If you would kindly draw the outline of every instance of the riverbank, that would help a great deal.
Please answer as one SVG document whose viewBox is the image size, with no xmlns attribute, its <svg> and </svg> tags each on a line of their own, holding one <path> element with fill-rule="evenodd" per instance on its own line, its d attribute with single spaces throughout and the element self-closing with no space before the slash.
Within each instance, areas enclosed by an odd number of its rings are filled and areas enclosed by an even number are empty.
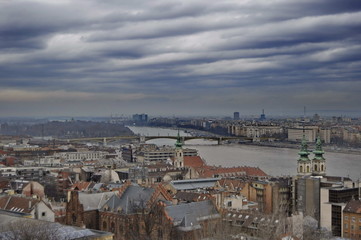
<svg viewBox="0 0 361 240">
<path fill-rule="evenodd" d="M 237 144 L 239 143 L 217 145 L 216 142 L 202 139 L 194 139 L 186 142 L 185 147 L 197 149 L 200 156 L 206 160 L 207 164 L 226 167 L 243 166 L 259 167 L 268 174 L 272 176 L 284 176 L 297 174 L 297 164 L 298 154 L 300 146 L 299 143 L 290 143 L 266 142 L 246 144 Z M 360 154 L 352 154 L 353 152 L 347 151 L 344 153 L 340 151 L 331 151 L 330 146 L 325 146 L 325 156 L 327 164 L 326 172 L 329 176 L 348 176 L 355 180 L 361 177 L 360 173 L 361 165 L 361 159 Z M 178 130 L 162 128 L 164 129 L 144 127 L 131 127 L 135 134 L 139 134 L 145 136 L 177 136 Z M 174 145 L 175 139 L 154 139 L 147 142 L 157 144 L 158 146 L 169 145 Z M 190 134 L 180 130 L 180 134 L 183 136 Z M 314 144 L 309 144 L 310 149 L 314 148 Z"/>
<path fill-rule="evenodd" d="M 258 142 L 252 143 L 254 142 L 251 142 L 247 143 L 241 143 L 245 145 L 258 146 L 274 148 L 278 148 L 295 149 L 299 149 L 300 147 L 300 143 L 276 142 Z M 361 148 L 359 149 L 352 148 L 352 149 L 334 146 L 326 145 L 323 146 L 324 151 L 336 153 L 352 154 L 357 155 L 361 155 Z M 312 150 L 314 146 L 311 144 L 309 144 L 309 149 Z"/>
</svg>

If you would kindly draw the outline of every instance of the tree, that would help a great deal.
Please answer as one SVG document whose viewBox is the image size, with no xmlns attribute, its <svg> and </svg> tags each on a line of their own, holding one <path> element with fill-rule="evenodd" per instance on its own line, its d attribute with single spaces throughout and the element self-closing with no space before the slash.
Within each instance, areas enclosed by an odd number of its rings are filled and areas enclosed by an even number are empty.
<svg viewBox="0 0 361 240">
<path fill-rule="evenodd" d="M 164 204 L 161 202 L 155 202 L 150 206 L 147 207 L 144 201 L 142 200 L 136 203 L 134 202 L 130 202 L 130 207 L 133 213 L 127 216 L 128 230 L 125 234 L 129 239 L 134 240 L 142 240 L 163 239 L 168 233 L 167 229 L 169 223 L 166 221 L 164 213 Z"/>
<path fill-rule="evenodd" d="M 1 239 L 12 240 L 68 240 L 67 236 L 62 235 L 60 231 L 60 224 L 46 222 L 38 221 L 30 219 L 19 219 L 11 222 L 3 226 L 1 230 Z"/>
</svg>

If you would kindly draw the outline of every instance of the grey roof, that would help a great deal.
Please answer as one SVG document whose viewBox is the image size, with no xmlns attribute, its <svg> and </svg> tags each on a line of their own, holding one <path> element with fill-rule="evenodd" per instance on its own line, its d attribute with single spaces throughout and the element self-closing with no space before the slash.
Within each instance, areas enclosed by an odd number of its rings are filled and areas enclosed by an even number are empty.
<svg viewBox="0 0 361 240">
<path fill-rule="evenodd" d="M 176 205 L 168 206 L 164 209 L 167 213 L 173 220 L 173 224 L 178 227 L 179 230 L 184 231 L 188 231 L 200 228 L 201 227 L 199 223 L 200 221 L 212 218 L 219 218 L 220 215 L 214 206 L 212 202 L 208 200 L 208 201 L 195 202 Z"/>
<path fill-rule="evenodd" d="M 34 234 L 33 236 L 34 238 L 38 234 L 46 235 L 49 240 L 70 240 L 82 238 L 91 239 L 98 239 L 104 236 L 110 236 L 113 234 L 106 232 L 69 226 L 68 226 L 53 222 L 42 221 L 34 219 L 19 217 L 9 214 L 0 211 L 0 239 L 9 240 L 14 239 L 20 234 L 29 233 Z M 26 223 L 24 230 L 16 226 L 23 226 L 24 226 Z M 16 227 L 12 231 L 8 228 L 12 226 Z"/>
<path fill-rule="evenodd" d="M 213 188 L 218 180 L 221 180 L 218 178 L 209 178 L 205 179 L 197 179 L 183 180 L 171 181 L 171 185 L 177 190 L 190 190 L 206 188 Z"/>
<path fill-rule="evenodd" d="M 105 186 L 109 189 L 118 188 L 119 188 L 124 184 L 122 183 L 110 183 Z"/>
<path fill-rule="evenodd" d="M 84 211 L 87 211 L 99 209 L 114 195 L 119 192 L 109 192 L 95 193 L 91 193 L 79 192 L 79 200 L 81 204 L 83 204 Z"/>
<path fill-rule="evenodd" d="M 92 188 L 92 190 L 97 191 L 99 191 L 104 184 L 102 183 L 98 183 L 94 184 L 94 186 Z"/>
<path fill-rule="evenodd" d="M 110 211 L 126 213 L 126 214 L 134 212 L 136 208 L 145 208 L 147 204 L 155 190 L 152 188 L 148 188 L 142 187 L 138 185 L 130 185 L 123 193 L 120 197 L 118 196 L 114 196 L 112 197 L 103 205 L 102 210 L 105 211 Z"/>
</svg>

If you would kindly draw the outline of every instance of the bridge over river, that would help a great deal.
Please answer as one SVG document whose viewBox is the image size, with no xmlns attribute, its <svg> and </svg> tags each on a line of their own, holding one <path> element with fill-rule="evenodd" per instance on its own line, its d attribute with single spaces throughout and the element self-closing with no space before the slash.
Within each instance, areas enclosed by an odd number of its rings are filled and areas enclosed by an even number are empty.
<svg viewBox="0 0 361 240">
<path fill-rule="evenodd" d="M 83 138 L 66 139 L 62 139 L 62 140 L 66 140 L 69 142 L 90 142 L 95 141 L 97 142 L 102 141 L 104 142 L 120 140 L 135 140 L 141 143 L 144 143 L 150 140 L 157 139 L 175 139 L 175 140 L 179 137 L 175 136 L 144 136 L 134 135 L 132 136 L 127 136 L 105 137 Z M 217 141 L 218 145 L 222 144 L 223 141 L 236 141 L 234 140 L 243 141 L 254 141 L 254 139 L 245 137 L 222 136 L 180 136 L 181 140 L 183 143 L 189 140 L 197 139 L 201 139 L 212 140 Z"/>
</svg>

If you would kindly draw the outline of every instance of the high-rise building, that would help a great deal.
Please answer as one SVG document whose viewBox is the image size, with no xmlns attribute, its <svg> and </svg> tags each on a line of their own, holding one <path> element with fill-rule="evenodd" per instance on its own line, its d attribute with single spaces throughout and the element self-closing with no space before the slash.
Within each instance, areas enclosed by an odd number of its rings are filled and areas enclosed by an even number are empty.
<svg viewBox="0 0 361 240">
<path fill-rule="evenodd" d="M 264 109 L 262 109 L 262 114 L 260 115 L 260 119 L 258 120 L 262 121 L 265 121 L 266 119 L 265 112 L 264 114 Z"/>
<path fill-rule="evenodd" d="M 141 123 L 146 123 L 148 120 L 148 115 L 143 113 L 144 114 L 134 114 L 132 117 L 134 122 Z"/>
<path fill-rule="evenodd" d="M 239 120 L 239 112 L 234 112 L 233 115 L 233 120 Z"/>
<path fill-rule="evenodd" d="M 240 119 L 240 115 L 239 112 L 234 112 L 233 117 L 234 120 L 239 120 Z"/>
</svg>

